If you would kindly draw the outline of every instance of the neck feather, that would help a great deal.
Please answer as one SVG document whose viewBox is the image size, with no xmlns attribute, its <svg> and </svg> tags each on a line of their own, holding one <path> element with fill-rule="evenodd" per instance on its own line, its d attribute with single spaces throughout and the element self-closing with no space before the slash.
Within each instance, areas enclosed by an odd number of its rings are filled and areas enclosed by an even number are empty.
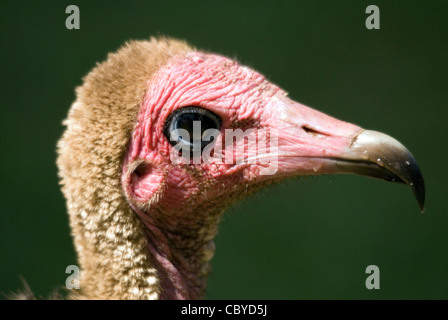
<svg viewBox="0 0 448 320">
<path fill-rule="evenodd" d="M 216 234 L 216 229 L 220 215 L 221 214 L 211 213 L 207 216 L 214 217 L 206 223 L 188 220 L 174 219 L 176 223 L 160 220 L 155 218 L 150 214 L 143 213 L 137 209 L 134 209 L 143 223 L 147 240 L 147 248 L 154 261 L 154 267 L 157 271 L 159 281 L 160 293 L 160 299 L 203 299 L 205 295 L 208 275 L 211 269 L 210 261 L 213 256 L 215 247 L 213 239 Z M 177 216 L 192 216 L 187 213 Z"/>
</svg>

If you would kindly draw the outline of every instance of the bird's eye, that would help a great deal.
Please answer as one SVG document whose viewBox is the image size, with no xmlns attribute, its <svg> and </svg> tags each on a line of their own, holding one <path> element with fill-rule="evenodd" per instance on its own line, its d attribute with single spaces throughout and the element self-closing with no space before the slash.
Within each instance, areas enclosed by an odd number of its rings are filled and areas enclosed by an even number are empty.
<svg viewBox="0 0 448 320">
<path fill-rule="evenodd" d="M 164 128 L 164 134 L 170 142 L 171 145 L 180 147 L 184 150 L 186 149 L 190 151 L 190 153 L 199 152 L 204 149 L 205 146 L 213 142 L 217 132 L 221 129 L 221 118 L 213 112 L 203 108 L 195 106 L 187 106 L 175 110 L 166 120 Z"/>
</svg>

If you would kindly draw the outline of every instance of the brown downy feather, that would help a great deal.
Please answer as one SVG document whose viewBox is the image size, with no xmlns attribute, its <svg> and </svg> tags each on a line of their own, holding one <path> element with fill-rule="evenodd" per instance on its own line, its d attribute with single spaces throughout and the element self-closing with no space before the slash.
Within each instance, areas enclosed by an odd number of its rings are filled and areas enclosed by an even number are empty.
<svg viewBox="0 0 448 320">
<path fill-rule="evenodd" d="M 164 38 L 147 41 L 131 41 L 115 53 L 109 55 L 107 61 L 98 65 L 85 77 L 83 85 L 76 90 L 77 96 L 64 123 L 67 128 L 58 144 L 58 157 L 57 162 L 63 193 L 66 198 L 72 232 L 81 270 L 80 283 L 81 289 L 73 291 L 72 298 L 86 299 L 158 299 L 160 291 L 158 276 L 147 250 L 143 226 L 127 203 L 121 187 L 121 175 L 123 156 L 135 124 L 147 84 L 154 72 L 167 63 L 170 57 L 192 51 L 186 43 Z"/>
</svg>

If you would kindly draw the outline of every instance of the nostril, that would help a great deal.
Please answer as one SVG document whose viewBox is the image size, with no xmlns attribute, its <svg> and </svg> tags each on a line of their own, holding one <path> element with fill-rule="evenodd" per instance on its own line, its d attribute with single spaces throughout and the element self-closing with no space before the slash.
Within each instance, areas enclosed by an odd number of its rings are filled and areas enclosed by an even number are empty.
<svg viewBox="0 0 448 320">
<path fill-rule="evenodd" d="M 314 129 L 306 125 L 303 125 L 302 128 L 306 133 L 313 135 L 321 135 L 326 136 L 328 135 L 324 133 Z"/>
<path fill-rule="evenodd" d="M 312 134 L 317 134 L 320 132 L 318 132 L 312 128 L 309 127 L 305 125 L 303 127 L 302 125 L 302 129 L 307 133 Z"/>
<path fill-rule="evenodd" d="M 307 133 L 312 133 L 316 131 L 314 130 L 313 129 L 306 126 L 302 126 L 302 129 Z"/>
</svg>

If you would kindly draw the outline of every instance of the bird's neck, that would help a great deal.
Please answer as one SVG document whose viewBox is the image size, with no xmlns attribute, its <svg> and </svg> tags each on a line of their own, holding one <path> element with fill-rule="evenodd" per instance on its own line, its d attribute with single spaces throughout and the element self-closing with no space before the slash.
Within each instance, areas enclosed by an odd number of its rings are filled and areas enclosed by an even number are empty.
<svg viewBox="0 0 448 320">
<path fill-rule="evenodd" d="M 207 214 L 207 221 L 187 218 L 195 215 L 189 212 L 177 213 L 175 217 L 171 216 L 167 219 L 161 219 L 161 214 L 143 213 L 136 210 L 139 217 L 144 225 L 147 238 L 147 248 L 153 260 L 158 275 L 160 292 L 160 299 L 202 299 L 205 295 L 208 274 L 211 269 L 210 261 L 214 253 L 215 246 L 213 239 L 216 234 L 221 211 Z"/>
</svg>

